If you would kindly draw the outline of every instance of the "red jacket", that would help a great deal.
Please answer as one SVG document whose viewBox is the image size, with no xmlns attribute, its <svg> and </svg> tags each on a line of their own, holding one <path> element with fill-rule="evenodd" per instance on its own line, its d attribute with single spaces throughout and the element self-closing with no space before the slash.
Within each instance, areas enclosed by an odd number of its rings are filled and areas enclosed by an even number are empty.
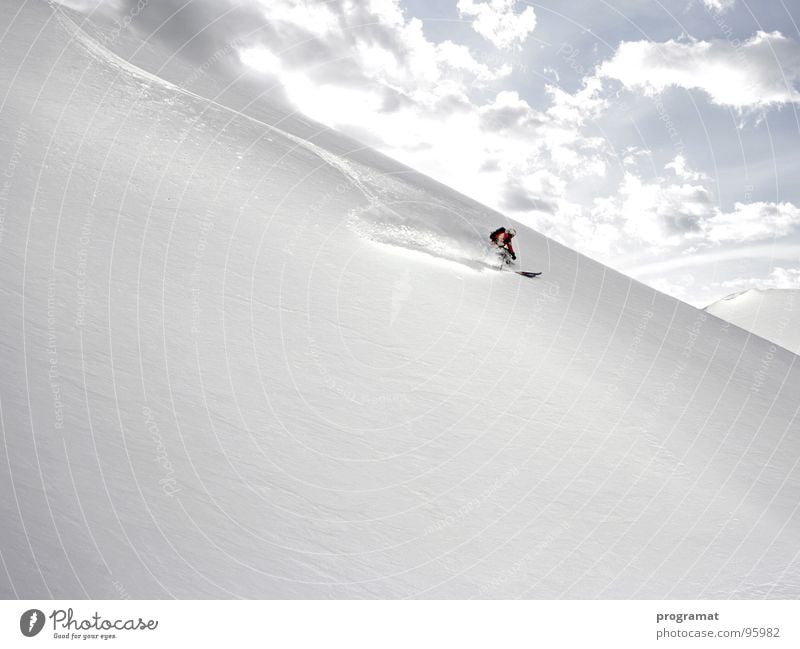
<svg viewBox="0 0 800 649">
<path fill-rule="evenodd" d="M 504 231 L 504 232 L 499 233 L 495 240 L 494 240 L 497 246 L 502 248 L 505 247 L 510 253 L 515 254 L 511 240 L 514 238 L 508 232 Z"/>
</svg>

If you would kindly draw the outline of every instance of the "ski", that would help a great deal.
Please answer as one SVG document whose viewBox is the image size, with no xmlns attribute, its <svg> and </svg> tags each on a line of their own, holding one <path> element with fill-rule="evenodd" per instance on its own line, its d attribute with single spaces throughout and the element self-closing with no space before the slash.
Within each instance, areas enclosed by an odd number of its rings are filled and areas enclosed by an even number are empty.
<svg viewBox="0 0 800 649">
<path fill-rule="evenodd" d="M 542 274 L 542 272 L 519 271 L 518 271 L 513 271 L 516 273 L 522 276 L 534 278 Z"/>
</svg>

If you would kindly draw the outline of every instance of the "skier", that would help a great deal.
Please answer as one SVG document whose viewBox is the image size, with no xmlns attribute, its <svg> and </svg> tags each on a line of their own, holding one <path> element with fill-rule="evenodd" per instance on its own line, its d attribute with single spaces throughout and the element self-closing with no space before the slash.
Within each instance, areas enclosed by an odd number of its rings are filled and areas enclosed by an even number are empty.
<svg viewBox="0 0 800 649">
<path fill-rule="evenodd" d="M 512 227 L 507 229 L 505 227 L 501 227 L 490 234 L 490 240 L 500 251 L 502 255 L 509 254 L 512 260 L 516 260 L 516 255 L 511 241 L 516 234 L 516 230 Z"/>
</svg>

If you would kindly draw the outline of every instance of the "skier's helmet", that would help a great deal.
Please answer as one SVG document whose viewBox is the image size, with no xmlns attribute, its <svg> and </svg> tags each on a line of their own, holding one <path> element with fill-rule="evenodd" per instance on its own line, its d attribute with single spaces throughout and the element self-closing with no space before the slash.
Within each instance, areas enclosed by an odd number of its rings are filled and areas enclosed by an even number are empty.
<svg viewBox="0 0 800 649">
<path fill-rule="evenodd" d="M 512 228 L 507 229 L 507 233 L 512 237 L 514 237 L 516 234 L 516 229 L 512 227 Z"/>
</svg>

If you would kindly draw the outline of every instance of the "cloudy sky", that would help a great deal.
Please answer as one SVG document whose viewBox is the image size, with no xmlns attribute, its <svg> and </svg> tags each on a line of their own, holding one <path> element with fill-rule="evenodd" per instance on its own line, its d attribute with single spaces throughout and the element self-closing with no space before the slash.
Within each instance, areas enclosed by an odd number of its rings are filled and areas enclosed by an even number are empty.
<svg viewBox="0 0 800 649">
<path fill-rule="evenodd" d="M 800 288 L 800 184 L 796 179 L 800 134 L 800 2 L 796 0 L 608 0 L 543 1 L 495 0 L 158 0 L 137 11 L 132 0 L 62 0 L 64 4 L 89 10 L 100 6 L 121 16 L 136 14 L 130 28 L 154 30 L 169 21 L 184 28 L 158 29 L 159 37 L 174 40 L 173 46 L 237 40 L 240 65 L 277 85 L 299 111 L 348 134 L 560 241 L 664 291 L 699 306 L 748 287 Z"/>
</svg>

